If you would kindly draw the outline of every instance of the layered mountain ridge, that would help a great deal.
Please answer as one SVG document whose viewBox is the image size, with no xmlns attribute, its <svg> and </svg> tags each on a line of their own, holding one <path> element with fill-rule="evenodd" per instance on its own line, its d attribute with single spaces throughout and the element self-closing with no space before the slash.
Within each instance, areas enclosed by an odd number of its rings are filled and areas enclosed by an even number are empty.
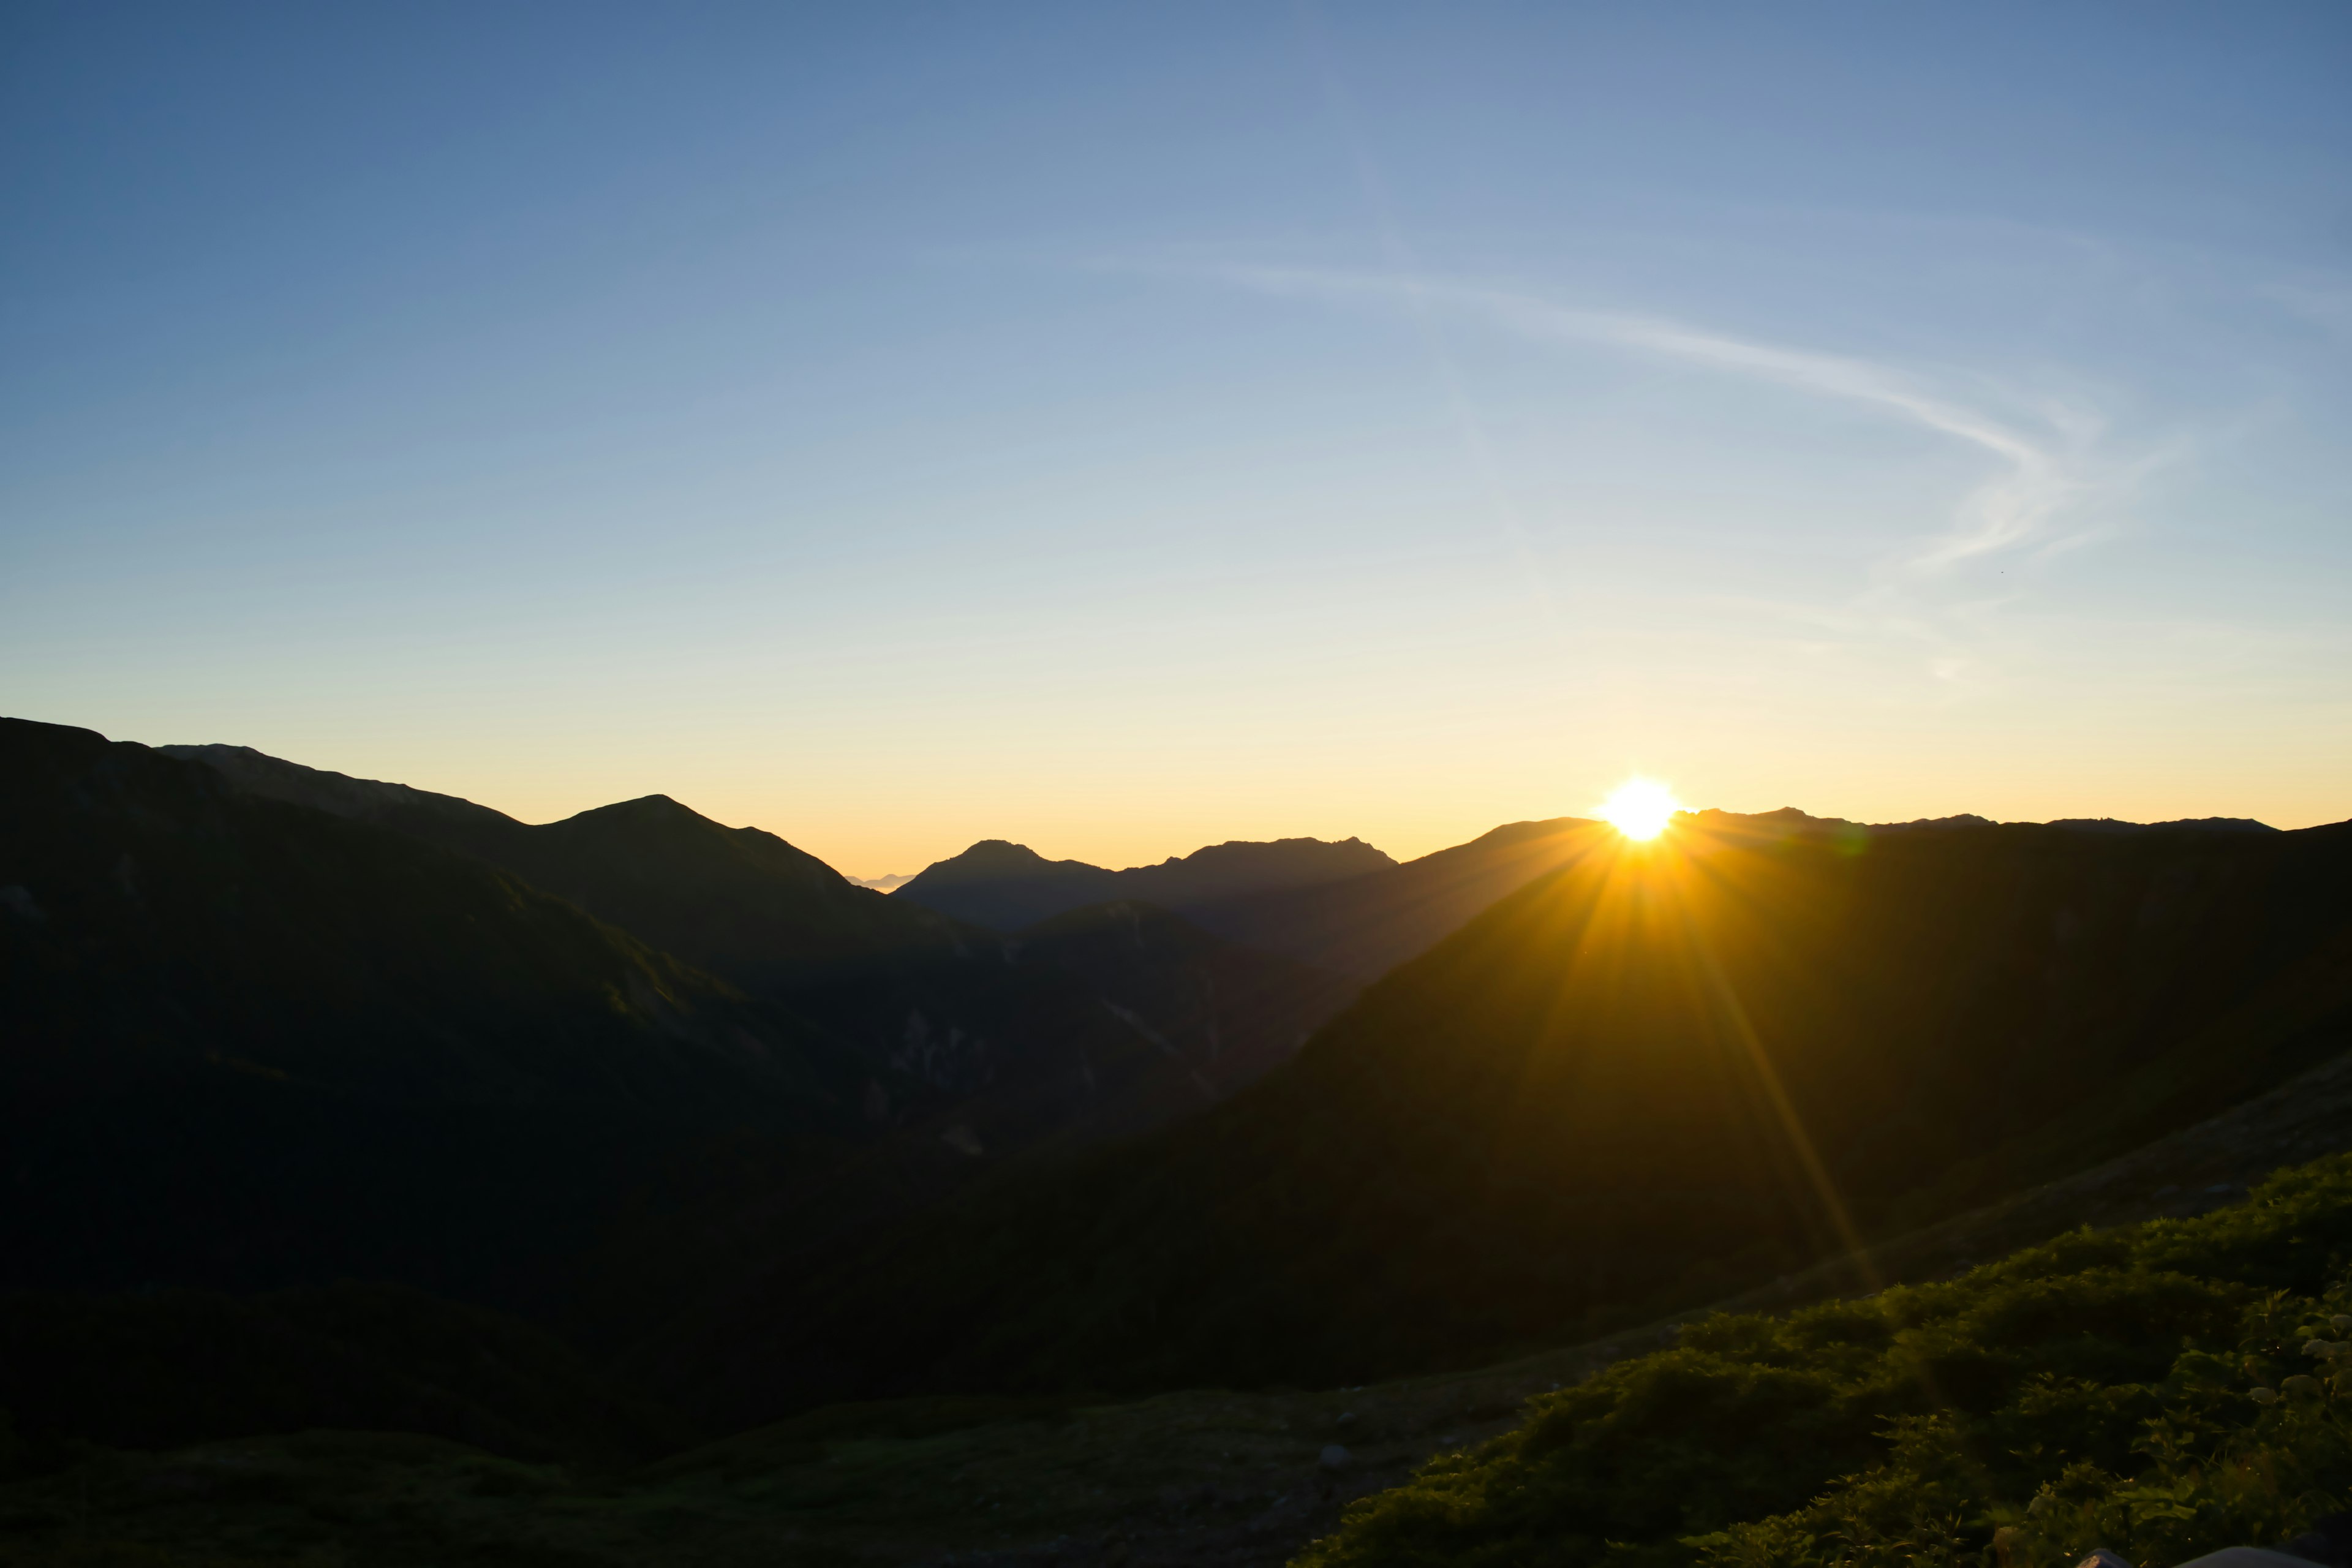
<svg viewBox="0 0 2352 1568">
<path fill-rule="evenodd" d="M 0 988 L 9 1013 L 0 1107 L 18 1178 L 0 1192 L 9 1236 L 0 1283 L 99 1287 L 169 1283 L 244 1289 L 351 1278 L 392 1279 L 506 1305 L 549 1302 L 578 1281 L 574 1268 L 605 1224 L 698 1158 L 694 1149 L 715 1136 L 737 1140 L 747 1162 L 783 1171 L 856 1134 L 861 1063 L 806 1018 L 741 992 L 478 860 L 427 848 L 383 829 L 235 791 L 213 770 L 66 727 L 0 720 L 0 869 L 10 892 L 0 919 Z"/>
<path fill-rule="evenodd" d="M 1693 1303 L 2136 1146 L 2352 1047 L 2352 825 L 2285 833 L 2183 825 L 2124 833 L 1971 824 L 1876 833 L 1771 813 L 1694 818 L 1646 849 L 1596 826 L 1570 831 L 1564 863 L 1375 984 L 1290 1062 L 1224 1105 L 1143 1141 L 973 1194 L 823 1275 L 775 1281 L 711 1332 L 734 1364 L 768 1367 L 761 1407 L 916 1388 L 1122 1388 L 1337 1383 L 1456 1365 Z"/>
<path fill-rule="evenodd" d="M 856 1126 L 840 1156 L 725 1207 L 705 1202 L 699 1224 L 673 1227 L 652 1270 L 686 1278 L 740 1270 L 755 1253 L 790 1253 L 935 1200 L 1022 1152 L 1133 1133 L 1213 1104 L 1282 1060 L 1352 992 L 1348 983 L 1297 961 L 1226 942 L 1150 905 L 1123 900 L 1069 911 L 1014 940 L 856 886 L 772 833 L 716 824 L 666 795 L 640 797 L 536 826 L 453 797 L 305 768 L 243 747 L 165 747 L 255 795 L 344 815 L 497 867 L 782 1007 L 828 1041 L 850 1079 L 840 1093 Z M 631 1319 L 660 1309 L 642 1291 L 608 1315 Z"/>
<path fill-rule="evenodd" d="M 1227 900 L 1242 900 L 1337 882 L 1392 868 L 1396 863 L 1381 851 L 1353 837 L 1338 843 L 1309 838 L 1225 842 L 1152 865 L 1114 871 L 1076 860 L 1048 860 L 1027 847 L 1003 840 L 982 840 L 954 858 L 935 863 L 894 889 L 894 896 L 992 929 L 1012 931 L 1090 904 L 1129 899 L 1182 911 Z"/>
<path fill-rule="evenodd" d="M 1049 862 L 1001 841 L 958 858 L 973 885 L 1158 874 L 1181 904 L 1115 891 L 1004 932 L 855 884 L 784 840 L 652 795 L 533 826 L 467 802 L 217 747 L 154 752 L 58 726 L 0 724 L 1 1130 L 15 1158 L 0 1331 L 45 1369 L 8 1384 L 32 1431 L 134 1443 L 254 1433 L 304 1416 L 442 1433 L 521 1456 L 633 1454 L 837 1401 L 1328 1384 L 1478 1364 L 1710 1300 L 2136 1147 L 2352 1049 L 2352 825 L 2284 834 L 2246 822 L 1861 825 L 1802 813 L 1691 813 L 1647 848 L 1580 817 L 1517 824 L 1402 865 L 1358 843 L 1231 844 L 1127 873 Z M 131 1384 L 202 1342 L 221 1345 L 218 1376 L 172 1394 Z"/>
<path fill-rule="evenodd" d="M 908 951 L 951 951 L 964 936 L 933 913 L 853 884 L 821 860 L 763 829 L 725 827 L 660 794 L 609 805 L 546 825 L 530 825 L 463 799 L 306 767 L 247 748 L 221 745 L 169 745 L 157 752 L 212 767 L 247 793 L 304 805 L 383 827 L 507 868 L 535 885 L 623 925 L 648 942 L 754 985 L 791 982 L 845 961 Z"/>
<path fill-rule="evenodd" d="M 1240 950 L 1126 906 L 1058 912 L 1128 934 L 1116 965 L 1096 962 L 1108 949 L 1072 941 L 1075 925 L 1022 942 L 855 884 L 821 860 L 761 828 L 722 826 L 666 795 L 650 795 L 534 826 L 453 797 L 314 770 L 237 746 L 173 746 L 161 751 L 210 765 L 249 792 L 353 816 L 489 862 L 827 1027 L 878 1066 L 863 1098 L 879 1121 L 950 1137 L 947 1172 L 972 1149 L 992 1153 L 1087 1128 L 1131 1130 L 1225 1094 L 1284 1056 L 1346 996 L 1345 985 L 1283 957 Z"/>
</svg>

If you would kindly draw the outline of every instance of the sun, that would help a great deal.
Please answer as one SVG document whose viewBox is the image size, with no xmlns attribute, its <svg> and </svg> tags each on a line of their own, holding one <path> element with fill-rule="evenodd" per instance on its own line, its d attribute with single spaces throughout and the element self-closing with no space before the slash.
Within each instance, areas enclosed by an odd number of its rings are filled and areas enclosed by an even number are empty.
<svg viewBox="0 0 2352 1568">
<path fill-rule="evenodd" d="M 1631 840 L 1649 840 L 1662 832 L 1677 812 L 1684 809 L 1665 784 L 1635 775 L 1619 786 L 1599 809 L 1599 815 Z"/>
</svg>

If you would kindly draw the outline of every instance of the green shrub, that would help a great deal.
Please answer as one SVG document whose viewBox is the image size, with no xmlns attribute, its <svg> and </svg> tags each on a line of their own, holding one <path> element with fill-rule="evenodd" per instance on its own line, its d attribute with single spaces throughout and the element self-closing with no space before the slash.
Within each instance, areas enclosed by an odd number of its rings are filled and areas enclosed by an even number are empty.
<svg viewBox="0 0 2352 1568">
<path fill-rule="evenodd" d="M 1475 1451 L 1439 1458 L 1407 1484 L 1353 1505 L 1338 1533 L 1308 1548 L 1299 1568 L 1611 1564 L 1611 1568 L 1888 1568 L 1964 1563 L 1990 1568 L 2058 1568 L 2105 1544 L 2151 1568 L 2229 1544 L 2284 1540 L 2352 1499 L 2352 1155 L 2279 1173 L 2242 1205 L 2196 1219 L 2070 1235 L 1944 1283 L 1904 1288 L 1775 1317 L 1723 1315 L 1689 1325 L 1674 1349 L 1619 1363 L 1577 1387 L 1531 1402 L 1525 1425 Z"/>
</svg>

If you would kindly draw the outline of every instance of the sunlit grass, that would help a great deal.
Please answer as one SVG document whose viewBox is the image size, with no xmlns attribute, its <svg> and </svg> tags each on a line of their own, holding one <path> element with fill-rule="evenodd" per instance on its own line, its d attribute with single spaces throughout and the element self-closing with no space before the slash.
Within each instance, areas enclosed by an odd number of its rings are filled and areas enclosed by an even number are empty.
<svg viewBox="0 0 2352 1568">
<path fill-rule="evenodd" d="M 1434 1563 L 1625 1568 L 2064 1568 L 2105 1545 L 2133 1563 L 2178 1563 L 2226 1545 L 2288 1540 L 2352 1496 L 2352 1356 L 2336 1349 L 2352 1317 L 2352 1283 L 2341 1268 L 2352 1226 L 2352 1155 L 2278 1173 L 2242 1203 L 2199 1218 L 2071 1233 L 1958 1277 L 1772 1316 L 1720 1314 L 1685 1325 L 1670 1349 L 1618 1362 L 1578 1386 L 1531 1401 L 1524 1426 L 1468 1452 L 1440 1455 L 1410 1481 L 1351 1508 L 1340 1531 L 1308 1548 L 1296 1568 L 1417 1568 Z"/>
</svg>

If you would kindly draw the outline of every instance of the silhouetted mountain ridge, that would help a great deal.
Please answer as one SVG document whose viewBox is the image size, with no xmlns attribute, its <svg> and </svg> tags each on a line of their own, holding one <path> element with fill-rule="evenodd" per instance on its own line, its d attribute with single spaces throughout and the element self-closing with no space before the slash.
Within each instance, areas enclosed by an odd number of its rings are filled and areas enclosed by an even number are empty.
<svg viewBox="0 0 2352 1568">
<path fill-rule="evenodd" d="M 1810 832 L 1861 832 L 1875 834 L 2003 826 L 1979 815 L 1963 814 L 1892 823 L 1860 823 L 1843 818 L 1814 816 L 1792 805 L 1767 812 L 1745 814 L 1710 808 L 1679 814 L 1715 830 L 1786 830 Z M 2266 834 L 2281 831 L 2252 818 L 2207 817 L 2139 823 L 2110 818 L 2054 819 L 2046 823 L 2011 823 L 2011 826 L 2045 826 L 2070 830 L 2109 833 L 2140 833 L 2173 830 Z"/>
<path fill-rule="evenodd" d="M 820 1215 L 840 1224 L 930 1197 L 971 1175 L 974 1156 L 993 1160 L 1038 1141 L 1133 1130 L 1193 1110 L 1271 1066 L 1345 999 L 1348 988 L 1297 961 L 1241 949 L 1156 915 L 1150 942 L 1127 949 L 1054 940 L 1015 942 L 858 886 L 772 832 L 714 823 L 667 795 L 646 795 L 533 826 L 461 800 L 305 768 L 243 747 L 169 747 L 257 793 L 363 818 L 496 865 L 822 1026 L 868 1074 L 853 1097 L 870 1132 L 889 1142 L 858 1166 L 874 1176 L 863 1196 L 846 1200 L 831 1176 Z M 981 847 L 974 863 L 1015 868 L 1044 864 L 1024 848 L 1001 843 Z M 1097 913 L 1132 933 L 1142 929 L 1127 914 Z"/>
<path fill-rule="evenodd" d="M 248 747 L 223 744 L 170 745 L 151 748 L 160 754 L 205 763 L 229 777 L 247 792 L 323 810 L 336 816 L 396 828 L 426 837 L 420 825 L 436 823 L 438 833 L 495 835 L 523 825 L 501 813 L 458 797 L 420 790 L 405 784 L 362 779 L 289 763 Z"/>
<path fill-rule="evenodd" d="M 851 883 L 825 863 L 761 828 L 726 828 L 662 794 L 591 809 L 554 823 L 531 826 L 462 799 L 303 767 L 244 747 L 209 745 L 157 747 L 165 754 L 204 762 L 248 792 L 369 822 L 499 865 L 661 947 L 758 989 L 788 984 L 850 961 L 957 949 L 960 935 L 936 915 Z"/>
<path fill-rule="evenodd" d="M 247 1289 L 354 1278 L 400 1280 L 485 1301 L 551 1303 L 621 1210 L 699 1164 L 698 1144 L 733 1139 L 741 1167 L 786 1171 L 860 1130 L 855 1108 L 865 1065 L 800 1016 L 742 994 L 487 864 L 372 826 L 233 790 L 215 770 L 83 731 L 0 720 L 0 972 L 7 1025 L 0 1065 L 0 1112 L 18 1178 L 0 1190 L 9 1237 L 0 1284 L 103 1287 L 153 1282 Z"/>
<path fill-rule="evenodd" d="M 1417 861 L 1183 909 L 1125 895 L 1056 912 L 1007 938 L 856 887 L 784 840 L 653 795 L 534 827 L 462 801 L 208 747 L 199 766 L 76 730 L 0 724 L 0 1121 L 19 1179 L 0 1194 L 10 1247 L 0 1286 L 307 1288 L 342 1277 L 387 1280 L 590 1323 L 635 1368 L 731 1423 L 844 1394 L 1338 1381 L 1472 1362 L 1770 1278 L 1841 1245 L 1822 1180 L 1863 1230 L 1912 1223 L 2127 1148 L 2352 1045 L 2352 826 L 2281 835 L 2249 824 L 1858 825 L 1798 812 L 1692 814 L 1649 849 L 1581 818 L 1514 824 Z M 116 1317 L 129 1357 L 217 1331 L 258 1378 L 311 1379 L 320 1394 L 215 1402 L 246 1431 L 301 1408 L 495 1434 L 509 1452 L 562 1452 L 564 1427 L 625 1447 L 641 1417 L 505 1328 L 419 1306 L 410 1336 L 172 1292 Z M 1130 872 L 1251 885 L 1300 847 L 1328 872 L 1367 846 L 1231 844 Z M 1360 975 L 1408 958 L 1292 1055 L 1350 986 L 1282 952 L 1322 954 Z M 996 841 L 977 868 L 1068 880 L 1097 873 Z M 212 1416 L 125 1394 L 119 1414 L 184 1435 Z M 535 1359 L 528 1377 L 434 1368 L 472 1347 Z M 58 1321 L 46 1296 L 12 1304 L 29 1346 Z"/>
<path fill-rule="evenodd" d="M 1000 839 L 982 840 L 957 856 L 927 868 L 888 895 L 895 901 L 926 908 L 996 931 L 1010 932 L 1064 911 L 1118 898 L 1118 873 L 1075 860 L 1050 860 L 1026 847 Z"/>
<path fill-rule="evenodd" d="M 1190 917 L 1222 936 L 1366 981 L 1420 953 L 1485 909 L 1572 857 L 1599 826 L 1586 818 L 1567 817 L 1503 825 L 1465 844 L 1355 877 L 1312 886 L 1214 900 L 1189 908 Z"/>
<path fill-rule="evenodd" d="M 1309 838 L 1227 842 L 1149 866 L 1115 871 L 1073 860 L 1048 860 L 1026 847 L 1000 839 L 981 841 L 958 856 L 934 864 L 899 887 L 892 895 L 999 931 L 1013 931 L 1078 907 L 1124 899 L 1142 900 L 1181 911 L 1223 900 L 1260 895 L 1339 881 L 1394 866 L 1390 857 L 1353 837 L 1338 843 Z"/>
<path fill-rule="evenodd" d="M 1371 986 L 1289 1062 L 1202 1118 L 969 1196 L 824 1272 L 776 1280 L 708 1330 L 726 1352 L 737 1414 L 898 1389 L 1320 1384 L 1461 1364 L 1720 1296 L 1838 1250 L 1847 1231 L 1901 1228 L 2121 1152 L 2352 1047 L 2352 824 L 2284 834 L 2184 826 L 2115 835 L 2035 825 L 1850 834 L 1792 823 L 1695 816 L 1657 847 L 1630 847 L 1606 829 L 1568 829 L 1568 860 Z"/>
</svg>

